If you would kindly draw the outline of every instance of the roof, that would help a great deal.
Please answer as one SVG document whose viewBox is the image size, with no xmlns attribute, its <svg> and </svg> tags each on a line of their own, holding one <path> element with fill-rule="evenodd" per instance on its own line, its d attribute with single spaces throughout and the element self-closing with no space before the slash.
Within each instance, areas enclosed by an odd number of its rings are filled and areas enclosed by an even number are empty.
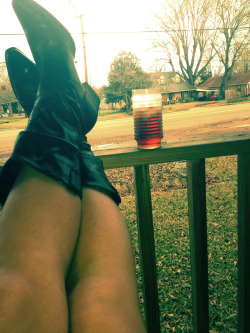
<svg viewBox="0 0 250 333">
<path fill-rule="evenodd" d="M 229 81 L 227 82 L 227 86 L 237 85 L 248 84 L 250 81 L 250 72 L 246 73 L 233 74 Z M 200 85 L 199 88 L 205 89 L 214 87 L 215 88 L 219 88 L 221 84 L 223 76 L 221 74 L 220 76 L 216 76 L 208 78 L 205 82 Z"/>
<path fill-rule="evenodd" d="M 177 75 L 180 75 L 176 72 L 173 71 L 169 72 L 159 72 L 149 73 L 149 74 L 153 80 L 158 79 L 162 76 L 166 77 L 164 78 L 168 80 L 169 80 Z"/>
<path fill-rule="evenodd" d="M 177 72 L 157 72 L 155 73 L 149 73 L 150 77 L 153 82 L 153 87 L 161 88 L 160 89 L 163 94 L 164 93 L 173 93 L 196 90 L 196 88 L 188 83 L 184 81 Z M 160 84 L 160 77 L 164 77 L 165 78 L 165 82 L 164 84 Z M 173 80 L 176 76 L 180 77 L 180 82 L 174 82 Z"/>
</svg>

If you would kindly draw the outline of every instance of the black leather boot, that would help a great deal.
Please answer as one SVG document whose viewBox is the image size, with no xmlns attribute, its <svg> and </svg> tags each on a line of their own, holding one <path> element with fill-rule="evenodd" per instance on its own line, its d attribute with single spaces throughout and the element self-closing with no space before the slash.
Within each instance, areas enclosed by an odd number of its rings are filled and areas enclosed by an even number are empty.
<svg viewBox="0 0 250 333">
<path fill-rule="evenodd" d="M 39 79 L 37 69 L 35 64 L 24 55 L 21 51 L 16 48 L 9 48 L 5 53 L 5 59 L 7 67 L 9 79 L 16 97 L 24 110 L 27 116 L 29 117 L 33 109 L 35 102 L 37 94 L 39 83 Z"/>
<path fill-rule="evenodd" d="M 12 48 L 6 51 L 7 56 L 6 61 L 8 72 L 11 73 L 10 78 L 12 86 L 17 98 L 22 101 L 22 105 L 27 114 L 30 113 L 24 108 L 29 105 L 29 109 L 33 109 L 32 100 L 34 102 L 38 87 L 37 81 L 36 79 L 38 75 L 36 65 L 32 62 L 16 48 Z M 117 191 L 110 183 L 104 171 L 102 161 L 92 153 L 90 145 L 85 141 L 83 139 L 81 147 L 80 160 L 80 165 L 82 177 L 82 187 L 86 187 L 93 188 L 104 193 L 113 199 L 118 204 L 121 202 L 120 197 Z M 89 87 L 87 91 L 88 98 L 87 99 L 90 104 L 92 101 L 96 102 L 96 96 L 92 88 L 88 86 Z M 27 82 L 27 85 L 23 86 L 22 82 Z M 17 79 L 16 75 L 20 75 Z M 29 89 L 31 85 L 33 89 Z M 91 124 L 90 120 L 87 121 Z M 86 117 L 88 114 L 86 111 Z"/>
<path fill-rule="evenodd" d="M 18 49 L 14 47 L 5 50 L 5 56 L 6 64 L 11 85 L 17 99 L 24 110 L 27 116 L 29 117 L 33 109 L 36 99 L 38 91 L 39 83 L 39 77 L 37 68 L 35 63 L 28 58 Z M 99 107 L 100 103 L 100 99 L 96 92 L 90 87 L 88 83 L 84 82 L 82 86 L 85 92 L 85 103 L 81 104 L 82 109 L 81 112 L 85 113 L 86 122 L 88 123 L 88 127 L 89 131 L 93 128 L 97 120 Z"/>
<path fill-rule="evenodd" d="M 121 199 L 116 189 L 112 186 L 105 173 L 102 161 L 97 157 L 93 153 L 90 146 L 86 142 L 82 142 L 81 156 L 81 160 L 82 186 L 84 188 L 91 188 L 101 192 L 107 195 L 114 200 L 117 205 L 121 204 Z"/>
<path fill-rule="evenodd" d="M 13 185 L 21 167 L 25 163 L 44 174 L 64 185 L 81 197 L 82 187 L 80 167 L 80 151 L 81 143 L 85 135 L 96 120 L 96 109 L 88 110 L 88 119 L 93 119 L 90 126 L 83 111 L 86 105 L 86 93 L 81 84 L 74 65 L 74 58 L 75 48 L 74 43 L 69 33 L 56 19 L 45 10 L 34 2 L 27 0 L 13 0 L 13 6 L 24 29 L 37 66 L 39 82 L 38 94 L 26 130 L 18 135 L 12 155 L 3 167 L 0 177 L 0 203 L 4 203 Z"/>
<path fill-rule="evenodd" d="M 79 124 L 84 134 L 88 133 L 97 119 L 96 111 L 96 107 L 91 108 L 92 104 L 91 102 L 89 108 L 86 112 L 86 90 L 82 86 L 75 67 L 75 44 L 70 34 L 60 22 L 42 7 L 32 0 L 13 0 L 12 3 L 17 16 L 25 32 L 27 40 L 34 58 L 39 78 L 39 82 L 38 97 L 35 108 L 36 109 L 42 99 L 49 97 L 53 97 L 53 99 L 59 99 L 75 109 L 75 113 L 79 119 Z M 88 123 L 86 120 L 86 113 L 88 118 Z M 98 97 L 98 107 L 100 102 Z"/>
</svg>

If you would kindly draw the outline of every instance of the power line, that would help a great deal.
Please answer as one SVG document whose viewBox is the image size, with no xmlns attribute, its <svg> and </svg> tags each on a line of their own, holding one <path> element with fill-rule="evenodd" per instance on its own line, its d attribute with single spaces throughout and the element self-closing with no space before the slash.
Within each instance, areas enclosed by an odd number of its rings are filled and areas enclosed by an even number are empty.
<svg viewBox="0 0 250 333">
<path fill-rule="evenodd" d="M 202 31 L 214 31 L 227 30 L 231 30 L 236 29 L 232 27 L 228 27 L 226 28 L 213 28 L 195 29 L 170 29 L 162 31 L 163 30 L 154 30 L 130 31 L 126 31 L 118 32 L 120 31 L 114 32 L 86 32 L 84 33 L 88 35 L 101 34 L 134 34 L 153 33 L 159 33 L 178 32 L 183 32 Z M 237 29 L 239 30 L 243 30 L 250 29 L 250 27 L 241 27 Z M 76 33 L 74 34 L 78 34 L 80 33 Z"/>
<path fill-rule="evenodd" d="M 233 27 L 227 27 L 223 28 L 213 28 L 193 29 L 170 29 L 162 31 L 163 30 L 151 30 L 131 31 L 109 31 L 89 32 L 85 32 L 82 34 L 87 35 L 93 35 L 102 34 L 100 35 L 107 34 L 135 34 L 154 33 L 160 33 L 179 32 L 183 32 L 202 31 L 216 31 L 227 30 L 231 30 L 236 29 Z M 22 33 L 0 33 L 0 36 L 23 36 L 26 34 Z M 239 30 L 243 30 L 250 29 L 250 25 L 249 27 L 241 27 L 237 29 Z M 81 32 L 73 32 L 70 34 L 75 35 L 80 35 L 83 33 Z"/>
</svg>

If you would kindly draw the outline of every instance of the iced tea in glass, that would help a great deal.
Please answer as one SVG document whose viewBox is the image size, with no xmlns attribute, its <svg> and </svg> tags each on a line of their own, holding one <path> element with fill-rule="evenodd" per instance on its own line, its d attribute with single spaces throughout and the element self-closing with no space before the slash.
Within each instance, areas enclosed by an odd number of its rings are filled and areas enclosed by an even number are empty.
<svg viewBox="0 0 250 333">
<path fill-rule="evenodd" d="M 134 123 L 135 139 L 137 142 L 138 148 L 143 149 L 150 149 L 159 148 L 161 145 L 161 141 L 163 137 L 162 116 L 162 99 L 161 92 L 157 89 L 138 89 L 132 91 L 132 100 Z"/>
</svg>

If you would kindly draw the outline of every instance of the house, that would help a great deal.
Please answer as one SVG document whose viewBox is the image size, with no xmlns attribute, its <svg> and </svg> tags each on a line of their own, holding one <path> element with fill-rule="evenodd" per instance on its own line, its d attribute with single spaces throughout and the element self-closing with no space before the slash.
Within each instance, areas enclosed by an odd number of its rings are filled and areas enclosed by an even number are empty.
<svg viewBox="0 0 250 333">
<path fill-rule="evenodd" d="M 157 72 L 155 73 L 149 73 L 151 80 L 153 83 L 152 88 L 160 88 L 162 95 L 163 103 L 166 103 L 170 101 L 183 101 L 183 100 L 191 98 L 193 93 L 196 91 L 196 88 L 183 80 L 180 75 L 176 72 Z"/>
<path fill-rule="evenodd" d="M 225 93 L 225 97 L 226 99 L 237 98 L 250 95 L 250 72 L 246 73 L 233 74 L 232 77 L 228 80 L 227 85 L 227 87 Z M 211 90 L 217 95 L 219 94 L 223 76 L 213 76 L 215 77 L 211 77 L 199 86 L 200 87 L 198 88 Z"/>
<path fill-rule="evenodd" d="M 8 84 L 5 84 L 1 83 L 0 86 L 0 116 L 4 113 L 10 113 L 8 114 L 23 112 L 21 105 L 20 105 L 15 96 L 12 90 Z"/>
</svg>

